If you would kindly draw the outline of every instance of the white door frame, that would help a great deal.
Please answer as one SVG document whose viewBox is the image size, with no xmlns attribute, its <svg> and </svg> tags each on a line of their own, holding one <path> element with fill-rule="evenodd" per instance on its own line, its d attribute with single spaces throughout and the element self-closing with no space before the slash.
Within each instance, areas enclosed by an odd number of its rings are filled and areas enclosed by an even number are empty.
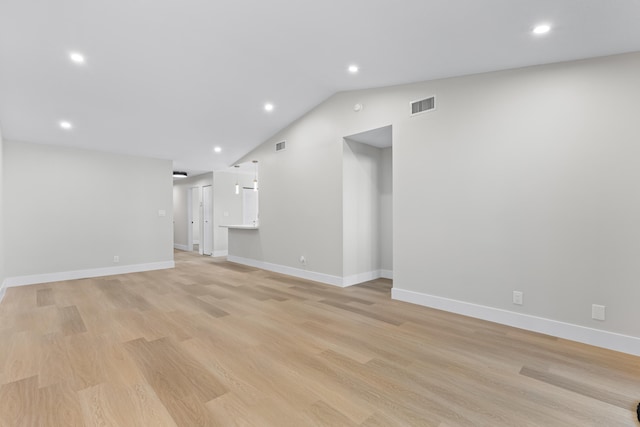
<svg viewBox="0 0 640 427">
<path fill-rule="evenodd" d="M 193 205 L 193 190 L 196 189 L 198 194 L 199 216 L 199 234 L 198 238 L 199 242 L 199 253 L 203 254 L 202 242 L 203 238 L 203 230 L 202 223 L 203 225 L 202 212 L 202 189 L 199 186 L 189 187 L 187 193 L 187 251 L 193 251 L 194 240 L 193 231 L 193 222 L 194 218 Z"/>
<path fill-rule="evenodd" d="M 214 252 L 213 243 L 214 242 L 213 237 L 214 232 L 213 227 L 213 185 L 206 185 L 202 187 L 201 204 L 201 234 L 202 238 L 199 247 L 202 254 L 213 256 Z M 208 202 L 208 206 L 205 206 L 206 199 L 205 194 L 208 194 L 209 198 Z M 205 253 L 204 250 L 207 245 L 209 246 L 209 252 Z M 205 217 L 208 211 L 210 217 Z"/>
</svg>

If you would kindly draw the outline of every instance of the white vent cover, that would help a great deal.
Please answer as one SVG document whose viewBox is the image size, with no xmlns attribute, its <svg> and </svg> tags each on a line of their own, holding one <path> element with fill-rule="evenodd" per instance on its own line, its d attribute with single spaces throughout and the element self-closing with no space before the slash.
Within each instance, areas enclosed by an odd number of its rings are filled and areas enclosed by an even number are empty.
<svg viewBox="0 0 640 427">
<path fill-rule="evenodd" d="M 282 141 L 275 144 L 275 151 L 281 151 L 285 149 L 286 147 L 286 141 Z"/>
<path fill-rule="evenodd" d="M 426 112 L 430 111 L 435 110 L 435 95 L 427 98 L 419 100 L 413 101 L 410 104 L 410 115 L 412 116 Z"/>
</svg>

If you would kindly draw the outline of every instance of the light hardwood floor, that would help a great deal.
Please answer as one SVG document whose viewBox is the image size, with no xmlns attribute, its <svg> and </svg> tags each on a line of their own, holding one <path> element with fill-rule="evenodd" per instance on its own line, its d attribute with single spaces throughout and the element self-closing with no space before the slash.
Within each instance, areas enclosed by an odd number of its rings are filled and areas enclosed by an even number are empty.
<svg viewBox="0 0 640 427">
<path fill-rule="evenodd" d="M 640 396 L 640 358 L 391 300 L 389 280 L 380 280 L 342 289 L 267 272 L 185 252 L 176 252 L 176 269 L 11 288 L 0 305 L 0 426 L 419 426 L 636 426 L 635 407 Z"/>
</svg>

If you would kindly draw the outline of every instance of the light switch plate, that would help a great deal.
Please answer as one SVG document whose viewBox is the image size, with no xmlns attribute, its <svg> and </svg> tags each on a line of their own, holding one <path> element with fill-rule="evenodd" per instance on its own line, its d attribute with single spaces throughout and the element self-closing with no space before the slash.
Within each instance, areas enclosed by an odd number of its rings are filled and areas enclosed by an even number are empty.
<svg viewBox="0 0 640 427">
<path fill-rule="evenodd" d="M 158 210 L 158 216 L 161 217 L 165 217 L 166 215 L 166 211 L 164 210 Z"/>
</svg>

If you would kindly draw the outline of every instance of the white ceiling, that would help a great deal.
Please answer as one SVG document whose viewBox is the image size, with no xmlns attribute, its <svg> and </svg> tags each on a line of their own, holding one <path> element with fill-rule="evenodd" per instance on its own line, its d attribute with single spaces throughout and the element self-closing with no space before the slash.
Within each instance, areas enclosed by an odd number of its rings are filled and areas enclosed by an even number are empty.
<svg viewBox="0 0 640 427">
<path fill-rule="evenodd" d="M 390 85 L 458 75 L 640 50 L 640 1 L 634 0 L 148 0 L 87 1 L 83 0 L 0 0 L 0 123 L 6 139 L 73 146 L 175 160 L 173 168 L 194 173 L 226 167 L 292 121 L 338 91 Z M 551 33 L 539 38 L 531 35 L 533 25 L 547 21 L 554 27 Z M 73 65 L 68 58 L 69 51 L 80 51 L 88 58 L 85 66 Z M 74 130 L 62 131 L 57 123 L 65 118 L 74 124 Z M 350 75 L 345 69 L 354 62 L 362 69 L 357 75 Z M 270 114 L 262 110 L 267 101 L 276 106 Z M 223 148 L 219 155 L 212 152 L 214 145 Z"/>
</svg>

